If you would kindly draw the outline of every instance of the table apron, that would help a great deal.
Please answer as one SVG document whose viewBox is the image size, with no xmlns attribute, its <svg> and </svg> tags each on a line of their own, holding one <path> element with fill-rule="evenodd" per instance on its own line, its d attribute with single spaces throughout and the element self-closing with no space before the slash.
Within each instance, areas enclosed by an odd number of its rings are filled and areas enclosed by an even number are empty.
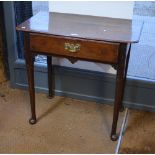
<svg viewBox="0 0 155 155">
<path fill-rule="evenodd" d="M 101 41 L 88 40 L 84 39 L 74 38 L 68 38 L 61 36 L 55 36 L 36 34 L 30 34 L 30 50 L 35 52 L 47 55 L 54 55 L 62 57 L 67 57 L 71 58 L 84 60 L 91 61 L 107 63 L 114 64 L 118 62 L 118 57 L 120 43 L 113 43 Z"/>
</svg>

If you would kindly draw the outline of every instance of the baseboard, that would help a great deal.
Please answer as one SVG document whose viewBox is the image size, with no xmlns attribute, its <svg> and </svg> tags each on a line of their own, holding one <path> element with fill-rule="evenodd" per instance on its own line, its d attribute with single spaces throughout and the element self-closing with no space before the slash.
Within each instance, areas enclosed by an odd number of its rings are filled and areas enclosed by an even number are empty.
<svg viewBox="0 0 155 155">
<path fill-rule="evenodd" d="M 53 79 L 55 87 L 54 91 L 56 95 L 69 97 L 82 100 L 94 101 L 98 103 L 110 104 L 112 105 L 114 100 L 115 84 L 115 75 L 111 74 L 91 71 L 65 67 L 59 66 L 54 66 L 54 74 Z M 125 106 L 131 108 L 149 111 L 155 112 L 155 94 L 154 96 L 155 90 L 155 81 L 148 81 L 137 78 L 128 77 L 125 89 L 125 93 L 123 102 Z M 47 70 L 46 65 L 40 66 L 36 63 L 35 72 L 35 84 L 37 92 L 42 92 L 47 93 L 48 89 L 47 80 Z M 14 71 L 15 73 L 15 81 L 12 87 L 26 89 L 27 85 L 26 70 L 23 64 L 19 65 L 22 62 L 18 62 L 18 65 L 17 64 Z"/>
</svg>

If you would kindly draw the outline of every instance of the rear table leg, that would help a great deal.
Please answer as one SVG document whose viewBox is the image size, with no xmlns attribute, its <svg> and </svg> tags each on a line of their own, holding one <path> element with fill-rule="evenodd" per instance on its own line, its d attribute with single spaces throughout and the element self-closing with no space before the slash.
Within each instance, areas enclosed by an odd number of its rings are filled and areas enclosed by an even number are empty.
<svg viewBox="0 0 155 155">
<path fill-rule="evenodd" d="M 53 98 L 53 92 L 52 87 L 53 89 L 52 82 L 52 56 L 47 56 L 47 60 L 48 74 L 48 88 L 49 86 L 48 97 L 49 99 Z"/>
</svg>

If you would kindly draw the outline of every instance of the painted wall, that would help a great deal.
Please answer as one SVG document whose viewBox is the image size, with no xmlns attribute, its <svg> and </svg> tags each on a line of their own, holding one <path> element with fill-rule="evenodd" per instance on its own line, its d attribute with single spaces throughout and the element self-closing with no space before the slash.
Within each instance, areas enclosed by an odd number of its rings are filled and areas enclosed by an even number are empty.
<svg viewBox="0 0 155 155">
<path fill-rule="evenodd" d="M 1 28 L 0 31 L 0 83 L 5 81 L 6 80 L 5 75 L 4 66 L 3 62 L 3 58 L 2 51 L 3 53 L 2 42 L 2 37 Z"/>
<path fill-rule="evenodd" d="M 52 12 L 71 13 L 76 14 L 80 14 L 98 16 L 102 16 L 115 18 L 132 19 L 133 14 L 133 10 L 134 2 L 130 1 L 109 1 L 111 2 L 105 1 L 73 1 L 50 1 L 49 4 L 49 11 Z M 66 59 L 54 58 L 54 64 L 62 66 L 72 67 L 75 68 L 86 69 L 96 71 L 105 72 L 114 74 L 116 73 L 114 69 L 109 65 L 102 64 L 98 63 L 94 63 L 82 61 L 79 61 L 74 64 L 72 64 L 67 60 Z"/>
<path fill-rule="evenodd" d="M 52 12 L 52 11 L 55 12 L 68 13 L 81 14 L 97 16 L 101 16 L 117 18 L 130 19 L 132 19 L 134 2 L 130 1 L 125 2 L 125 1 L 88 1 L 51 1 L 49 3 L 49 11 Z"/>
<path fill-rule="evenodd" d="M 3 21 L 2 16 L 0 18 L 0 83 L 6 81 L 5 71 L 4 64 L 4 59 L 3 61 L 4 57 L 4 53 L 2 52 L 4 52 L 2 35 L 3 27 L 2 29 L 3 25 Z M 3 15 L 2 14 L 2 4 L 0 1 L 0 15 Z"/>
</svg>

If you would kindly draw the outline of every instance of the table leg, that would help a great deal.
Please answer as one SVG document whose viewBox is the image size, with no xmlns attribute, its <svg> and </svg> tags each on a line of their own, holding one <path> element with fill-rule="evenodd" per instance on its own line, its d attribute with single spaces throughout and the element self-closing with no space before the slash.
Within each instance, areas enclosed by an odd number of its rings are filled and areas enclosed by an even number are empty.
<svg viewBox="0 0 155 155">
<path fill-rule="evenodd" d="M 124 92 L 126 82 L 128 67 L 129 61 L 131 48 L 131 44 L 130 43 L 129 47 L 126 58 L 125 72 L 124 75 L 124 79 L 123 83 L 124 81 L 124 86 L 122 91 Z M 122 103 L 121 101 L 120 112 L 124 111 L 123 101 Z M 122 92 L 121 100 L 123 100 L 123 98 L 124 94 Z"/>
<path fill-rule="evenodd" d="M 48 98 L 52 98 L 53 97 L 52 86 L 52 56 L 47 56 L 47 60 L 48 74 L 48 85 L 49 89 L 48 94 Z"/>
<path fill-rule="evenodd" d="M 25 33 L 25 56 L 26 62 L 27 74 L 28 78 L 29 92 L 30 97 L 31 113 L 31 117 L 29 121 L 30 124 L 34 124 L 36 123 L 36 119 L 35 104 L 35 95 L 34 80 L 34 56 L 30 50 L 29 38 L 29 34 L 27 33 Z"/>
<path fill-rule="evenodd" d="M 122 44 L 120 45 L 119 58 L 117 68 L 116 83 L 115 94 L 114 109 L 113 116 L 113 120 L 111 134 L 111 140 L 113 140 L 113 141 L 118 139 L 118 135 L 116 133 L 118 117 L 119 117 L 119 111 L 122 104 L 122 102 L 124 91 L 124 85 L 125 87 L 124 78 L 125 74 L 126 54 L 126 50 L 127 46 L 126 44 Z"/>
</svg>

